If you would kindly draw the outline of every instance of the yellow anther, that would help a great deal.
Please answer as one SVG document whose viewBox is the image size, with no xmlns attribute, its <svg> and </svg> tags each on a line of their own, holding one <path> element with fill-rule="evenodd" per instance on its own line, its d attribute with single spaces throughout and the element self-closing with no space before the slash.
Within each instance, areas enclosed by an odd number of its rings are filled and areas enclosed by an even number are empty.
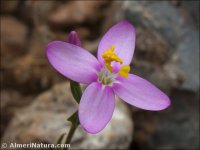
<svg viewBox="0 0 200 150">
<path fill-rule="evenodd" d="M 123 77 L 126 78 L 128 77 L 128 73 L 130 70 L 130 66 L 126 65 L 127 66 L 122 66 L 119 71 L 118 74 Z"/>
<path fill-rule="evenodd" d="M 116 61 L 114 62 L 119 62 L 121 64 L 123 63 L 121 58 L 120 58 L 114 53 L 114 49 L 115 49 L 114 45 L 111 45 L 110 49 L 109 49 L 105 51 L 104 52 L 102 56 L 102 57 L 104 60 L 105 66 L 106 66 L 108 70 L 112 72 L 113 70 L 112 65 L 111 67 L 111 62 Z M 126 78 L 128 77 L 128 73 L 130 70 L 130 66 L 126 65 L 127 66 L 122 66 L 119 71 L 118 74 L 123 77 Z"/>
<path fill-rule="evenodd" d="M 110 70 L 112 72 L 113 69 L 111 65 L 111 62 L 116 61 L 114 62 L 119 62 L 121 65 L 123 63 L 121 59 L 114 53 L 114 49 L 115 49 L 114 45 L 111 45 L 110 49 L 109 49 L 105 51 L 104 52 L 102 56 L 104 60 L 104 62 L 108 70 Z"/>
</svg>

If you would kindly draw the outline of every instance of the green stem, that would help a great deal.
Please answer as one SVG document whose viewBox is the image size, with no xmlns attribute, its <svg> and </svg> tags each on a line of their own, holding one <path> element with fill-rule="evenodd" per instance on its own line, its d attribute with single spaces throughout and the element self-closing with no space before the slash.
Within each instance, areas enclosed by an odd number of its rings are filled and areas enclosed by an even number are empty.
<svg viewBox="0 0 200 150">
<path fill-rule="evenodd" d="M 79 122 L 78 115 L 78 111 L 77 111 L 71 115 L 68 119 L 68 121 L 72 122 L 71 123 L 71 127 L 68 134 L 66 139 L 65 144 L 70 144 L 73 137 L 76 129 L 79 125 L 80 123 Z"/>
<path fill-rule="evenodd" d="M 66 144 L 70 144 L 73 136 L 77 127 L 77 125 L 76 124 L 72 124 L 67 137 L 65 143 Z"/>
<path fill-rule="evenodd" d="M 80 123 L 79 122 L 78 115 L 78 111 L 77 111 L 71 115 L 67 120 L 71 122 L 71 127 L 65 141 L 65 144 L 70 144 L 76 130 L 76 129 Z M 77 103 L 79 103 L 82 95 L 82 91 L 79 83 L 78 83 L 74 81 L 70 80 L 70 86 L 72 94 Z M 63 138 L 62 136 L 59 140 L 59 142 L 61 142 Z"/>
</svg>

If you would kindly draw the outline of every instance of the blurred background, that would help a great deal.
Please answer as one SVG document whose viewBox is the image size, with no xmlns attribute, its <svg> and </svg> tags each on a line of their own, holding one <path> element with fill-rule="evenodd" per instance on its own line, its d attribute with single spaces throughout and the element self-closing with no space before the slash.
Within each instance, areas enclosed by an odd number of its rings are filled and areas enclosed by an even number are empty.
<svg viewBox="0 0 200 150">
<path fill-rule="evenodd" d="M 129 20 L 136 28 L 137 33 L 135 54 L 131 64 L 132 73 L 137 74 L 153 83 L 169 95 L 172 101 L 171 105 L 168 109 L 158 112 L 147 111 L 130 106 L 123 102 L 117 100 L 116 109 L 112 120 L 102 132 L 96 135 L 89 135 L 79 128 L 76 133 L 70 148 L 93 149 L 133 149 L 137 150 L 156 149 L 199 149 L 199 1 L 182 1 L 177 0 L 163 1 L 77 1 L 64 0 L 62 1 L 10 0 L 1 0 L 1 102 L 1 123 L 0 128 L 1 138 L 1 142 L 5 142 L 28 143 L 32 142 L 55 143 L 60 134 L 67 132 L 70 124 L 65 120 L 78 108 L 72 97 L 70 92 L 68 80 L 55 71 L 48 62 L 45 53 L 45 48 L 48 42 L 55 40 L 59 40 L 66 41 L 68 35 L 70 31 L 75 30 L 81 38 L 83 46 L 93 54 L 96 55 L 97 46 L 103 34 L 114 24 L 123 19 Z"/>
</svg>

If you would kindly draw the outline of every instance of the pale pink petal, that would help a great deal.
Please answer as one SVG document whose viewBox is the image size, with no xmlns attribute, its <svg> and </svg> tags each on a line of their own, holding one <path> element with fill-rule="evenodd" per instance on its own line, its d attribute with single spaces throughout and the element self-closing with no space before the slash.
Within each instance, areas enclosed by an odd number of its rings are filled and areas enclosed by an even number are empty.
<svg viewBox="0 0 200 150">
<path fill-rule="evenodd" d="M 135 47 L 135 39 L 136 35 L 135 30 L 132 24 L 125 20 L 124 20 L 111 27 L 106 33 L 101 40 L 98 49 L 98 59 L 102 64 L 104 61 L 102 55 L 104 51 L 110 49 L 111 45 L 114 45 L 115 49 L 115 51 L 114 52 L 122 59 L 123 63 L 122 65 L 129 65 L 132 59 Z"/>
<path fill-rule="evenodd" d="M 145 109 L 148 110 L 161 110 L 166 108 L 170 105 L 170 101 L 167 95 L 165 94 L 155 86 L 146 80 L 141 78 L 141 77 L 131 74 L 129 74 L 129 77 L 125 79 L 126 78 L 119 77 L 119 83 L 115 83 L 113 86 L 113 89 L 116 95 L 117 95 L 122 99 L 128 103 L 139 108 Z"/>
<path fill-rule="evenodd" d="M 100 64 L 96 58 L 91 54 L 87 51 L 80 47 L 75 45 L 60 41 L 54 41 L 50 43 L 49 43 L 46 49 L 46 53 L 49 61 L 54 68 L 60 73 L 65 76 L 74 81 L 87 84 L 97 80 L 97 73 L 96 73 L 100 68 Z"/>
<path fill-rule="evenodd" d="M 111 118 L 114 110 L 115 103 L 115 99 L 114 94 L 111 88 L 107 86 L 102 87 L 104 86 L 96 81 L 88 86 L 84 92 L 80 102 L 79 109 L 79 119 L 82 126 L 87 132 L 94 134 L 100 132 L 107 124 Z"/>
</svg>

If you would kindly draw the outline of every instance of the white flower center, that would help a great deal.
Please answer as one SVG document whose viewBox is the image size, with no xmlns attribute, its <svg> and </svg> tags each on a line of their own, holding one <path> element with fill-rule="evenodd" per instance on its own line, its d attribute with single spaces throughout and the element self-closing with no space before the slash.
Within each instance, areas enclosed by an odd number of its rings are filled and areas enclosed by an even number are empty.
<svg viewBox="0 0 200 150">
<path fill-rule="evenodd" d="M 116 79 L 115 79 L 118 75 L 115 73 L 110 72 L 105 66 L 100 70 L 102 71 L 98 72 L 98 81 L 104 85 L 107 85 L 112 86 L 112 84 L 116 82 Z"/>
</svg>

